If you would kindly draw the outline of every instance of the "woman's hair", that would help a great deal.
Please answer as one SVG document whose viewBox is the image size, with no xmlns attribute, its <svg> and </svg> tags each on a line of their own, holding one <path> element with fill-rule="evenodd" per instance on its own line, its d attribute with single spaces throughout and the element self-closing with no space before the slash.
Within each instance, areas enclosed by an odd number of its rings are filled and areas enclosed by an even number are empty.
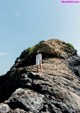
<svg viewBox="0 0 80 113">
<path fill-rule="evenodd" d="M 37 54 L 42 52 L 39 50 L 38 49 Z"/>
</svg>

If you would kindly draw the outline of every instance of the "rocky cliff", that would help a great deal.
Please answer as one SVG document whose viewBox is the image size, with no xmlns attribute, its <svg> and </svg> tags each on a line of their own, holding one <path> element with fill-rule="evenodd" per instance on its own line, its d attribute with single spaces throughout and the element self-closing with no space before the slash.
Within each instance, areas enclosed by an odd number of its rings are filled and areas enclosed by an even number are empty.
<svg viewBox="0 0 80 113">
<path fill-rule="evenodd" d="M 21 54 L 16 60 L 14 64 L 11 68 L 5 75 L 1 76 L 0 77 L 0 108 L 4 108 L 5 104 L 7 107 L 7 111 L 5 112 L 12 113 L 80 113 L 80 58 L 77 54 L 77 52 L 71 44 L 63 42 L 63 41 L 51 39 L 51 40 L 46 41 L 42 41 L 30 48 L 24 50 Z M 37 49 L 38 51 L 39 49 L 42 53 L 43 57 L 43 65 L 42 63 L 43 70 L 43 75 L 36 73 L 35 57 Z"/>
</svg>

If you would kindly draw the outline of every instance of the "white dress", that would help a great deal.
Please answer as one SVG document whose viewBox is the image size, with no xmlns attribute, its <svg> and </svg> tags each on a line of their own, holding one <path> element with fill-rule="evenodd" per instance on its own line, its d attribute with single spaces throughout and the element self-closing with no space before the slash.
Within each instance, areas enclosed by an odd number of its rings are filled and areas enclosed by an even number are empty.
<svg viewBox="0 0 80 113">
<path fill-rule="evenodd" d="M 39 65 L 41 63 L 42 59 L 42 54 L 37 54 L 36 57 L 36 65 Z"/>
</svg>

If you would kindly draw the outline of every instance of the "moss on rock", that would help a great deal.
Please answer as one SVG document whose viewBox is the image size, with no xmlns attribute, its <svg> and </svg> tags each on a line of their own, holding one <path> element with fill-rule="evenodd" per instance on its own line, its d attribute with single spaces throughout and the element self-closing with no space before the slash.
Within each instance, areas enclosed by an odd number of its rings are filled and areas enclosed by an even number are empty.
<svg viewBox="0 0 80 113">
<path fill-rule="evenodd" d="M 73 45 L 69 43 L 67 43 L 68 48 L 70 49 L 74 49 Z"/>
</svg>

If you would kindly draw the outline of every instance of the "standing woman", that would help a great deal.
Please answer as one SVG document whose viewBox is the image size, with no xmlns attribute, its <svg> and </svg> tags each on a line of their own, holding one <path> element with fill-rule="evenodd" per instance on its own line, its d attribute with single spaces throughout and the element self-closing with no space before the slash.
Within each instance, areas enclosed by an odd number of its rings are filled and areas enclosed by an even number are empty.
<svg viewBox="0 0 80 113">
<path fill-rule="evenodd" d="M 42 74 L 42 55 L 40 51 L 39 50 L 37 51 L 36 60 L 37 70 L 38 74 L 40 71 Z"/>
</svg>

